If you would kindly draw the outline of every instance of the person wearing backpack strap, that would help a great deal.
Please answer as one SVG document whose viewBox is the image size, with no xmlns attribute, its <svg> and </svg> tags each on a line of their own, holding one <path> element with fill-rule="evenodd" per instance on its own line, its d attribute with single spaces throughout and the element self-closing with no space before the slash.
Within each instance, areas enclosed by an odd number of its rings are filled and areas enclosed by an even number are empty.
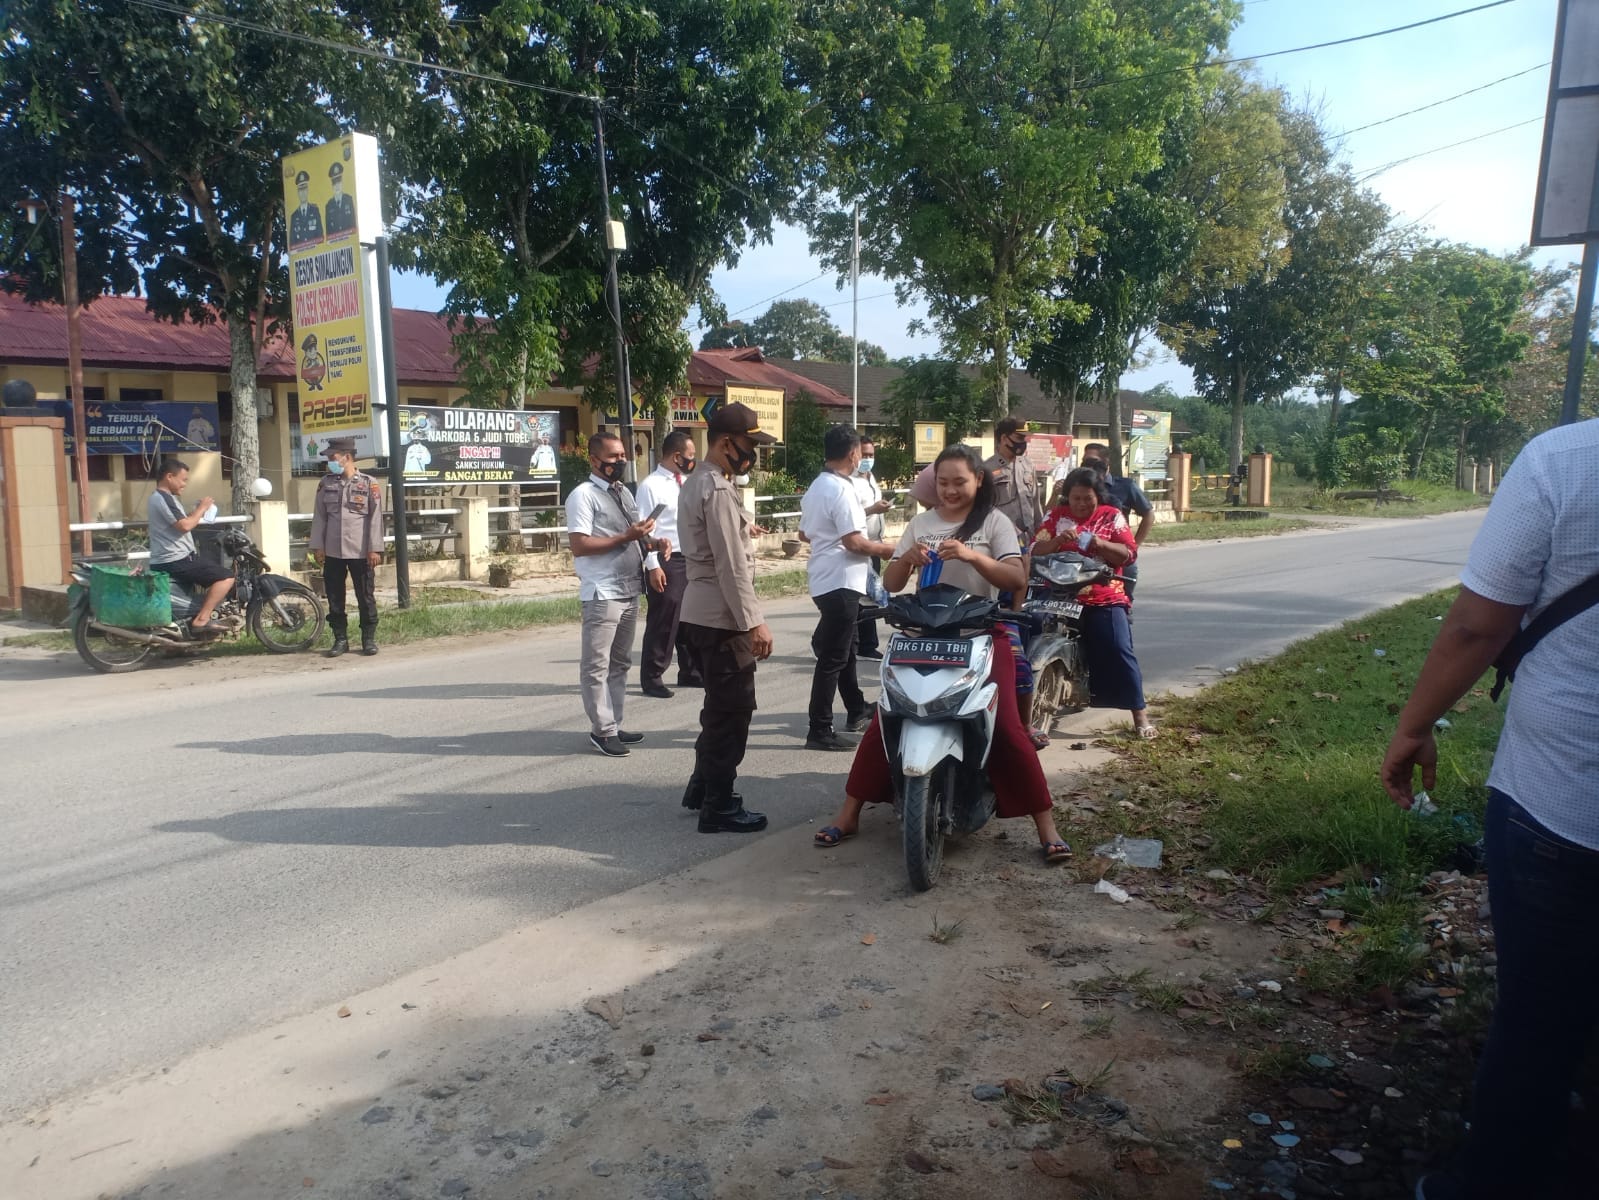
<svg viewBox="0 0 1599 1200">
<path fill-rule="evenodd" d="M 1489 779 L 1485 827 L 1490 902 L 1498 958 L 1496 1006 L 1473 1089 L 1470 1132 L 1455 1171 L 1424 1175 L 1414 1194 L 1422 1200 L 1590 1194 L 1592 1181 L 1560 1183 L 1569 1097 L 1599 1017 L 1599 942 L 1591 925 L 1599 904 L 1599 606 L 1599 494 L 1593 479 L 1599 460 L 1599 419 L 1542 433 L 1524 448 L 1505 476 L 1470 551 L 1461 587 L 1422 669 L 1382 764 L 1382 783 L 1400 808 L 1411 808 L 1415 770 L 1429 790 L 1436 782 L 1438 754 L 1433 725 L 1497 663 L 1516 676 Z M 1592 597 L 1585 607 L 1570 596 Z"/>
</svg>

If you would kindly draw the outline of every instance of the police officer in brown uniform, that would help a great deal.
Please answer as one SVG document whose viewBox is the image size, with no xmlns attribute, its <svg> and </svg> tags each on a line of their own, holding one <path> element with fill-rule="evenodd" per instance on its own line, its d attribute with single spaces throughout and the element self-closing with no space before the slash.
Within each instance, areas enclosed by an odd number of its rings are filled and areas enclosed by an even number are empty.
<svg viewBox="0 0 1599 1200">
<path fill-rule="evenodd" d="M 707 450 L 698 469 L 683 483 L 678 504 L 678 529 L 687 577 L 680 613 L 680 630 L 699 667 L 705 686 L 694 772 L 683 798 L 683 806 L 699 810 L 699 832 L 758 832 L 767 826 L 766 816 L 745 810 L 734 785 L 745 752 L 754 709 L 756 663 L 770 656 L 774 644 L 755 595 L 752 519 L 742 503 L 735 477 L 746 474 L 756 461 L 756 447 L 776 440 L 760 430 L 756 414 L 745 405 L 733 404 L 717 409 L 707 424 Z"/>
<path fill-rule="evenodd" d="M 378 620 L 375 596 L 375 568 L 382 560 L 382 508 L 380 490 L 376 480 L 355 468 L 355 438 L 332 438 L 325 447 L 329 474 L 320 481 L 314 500 L 309 549 L 313 556 L 321 556 L 329 625 L 335 639 L 326 657 L 338 657 L 349 650 L 346 602 L 346 579 L 353 583 L 358 606 L 363 655 L 371 656 L 379 652 L 374 638 Z"/>
</svg>

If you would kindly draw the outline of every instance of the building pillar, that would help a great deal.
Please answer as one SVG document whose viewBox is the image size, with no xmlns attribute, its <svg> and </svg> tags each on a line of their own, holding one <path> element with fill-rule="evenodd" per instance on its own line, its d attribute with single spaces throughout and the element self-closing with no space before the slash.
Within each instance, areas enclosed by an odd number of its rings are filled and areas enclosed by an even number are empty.
<svg viewBox="0 0 1599 1200">
<path fill-rule="evenodd" d="M 1176 518 L 1180 521 L 1191 506 L 1192 466 L 1192 455 L 1186 452 L 1175 451 L 1169 455 L 1167 460 L 1168 498 Z"/>
<path fill-rule="evenodd" d="M 69 528 L 69 493 L 67 461 L 64 448 L 64 419 L 45 415 L 0 415 L 0 608 L 23 609 L 23 589 L 60 587 L 70 579 L 72 549 Z"/>
<path fill-rule="evenodd" d="M 487 498 L 480 496 L 462 496 L 453 498 L 461 510 L 454 518 L 454 526 L 456 547 L 461 559 L 462 578 L 472 580 L 485 577 L 488 563 L 493 556 Z"/>
<path fill-rule="evenodd" d="M 290 571 L 291 557 L 287 501 L 263 499 L 255 501 L 254 513 L 247 527 L 247 532 L 273 571 L 285 575 Z"/>
<path fill-rule="evenodd" d="M 1264 452 L 1250 454 L 1248 462 L 1249 468 L 1247 502 L 1250 507 L 1270 507 L 1272 455 Z"/>
</svg>

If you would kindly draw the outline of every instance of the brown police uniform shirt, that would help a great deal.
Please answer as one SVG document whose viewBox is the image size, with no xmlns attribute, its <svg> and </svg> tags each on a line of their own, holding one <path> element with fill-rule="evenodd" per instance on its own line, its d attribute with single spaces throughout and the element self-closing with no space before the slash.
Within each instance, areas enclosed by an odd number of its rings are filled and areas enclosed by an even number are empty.
<svg viewBox="0 0 1599 1200">
<path fill-rule="evenodd" d="M 1028 545 L 1043 520 L 1044 513 L 1036 475 L 1025 455 L 1011 462 L 996 453 L 984 462 L 994 479 L 994 508 L 1008 517 L 1016 528 L 1024 546 Z"/>
<path fill-rule="evenodd" d="M 312 525 L 309 541 L 309 549 L 336 559 L 364 559 L 368 553 L 383 550 L 382 520 L 383 516 L 380 488 L 371 476 L 358 472 L 353 478 L 342 475 L 327 475 L 320 482 L 314 498 Z"/>
<path fill-rule="evenodd" d="M 752 518 L 742 504 L 739 489 L 732 479 L 711 464 L 702 465 L 686 478 L 680 492 L 677 519 L 687 582 L 680 612 L 681 621 L 705 627 L 749 631 L 765 621 L 753 587 L 755 553 L 751 530 Z"/>
</svg>

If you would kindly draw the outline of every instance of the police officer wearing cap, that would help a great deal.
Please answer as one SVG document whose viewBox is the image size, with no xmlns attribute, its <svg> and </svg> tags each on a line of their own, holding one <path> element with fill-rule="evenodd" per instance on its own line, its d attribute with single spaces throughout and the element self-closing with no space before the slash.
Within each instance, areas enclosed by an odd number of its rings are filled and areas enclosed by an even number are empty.
<svg viewBox="0 0 1599 1200">
<path fill-rule="evenodd" d="M 290 233 L 289 238 L 292 249 L 323 241 L 322 217 L 315 205 L 308 198 L 309 173 L 301 169 L 296 175 L 296 184 L 298 195 L 298 204 L 290 216 Z"/>
<path fill-rule="evenodd" d="M 312 557 L 321 556 L 329 625 L 335 639 L 326 657 L 337 657 L 349 651 L 345 580 L 352 581 L 357 598 L 363 654 L 369 656 L 379 653 L 375 638 L 378 621 L 375 593 L 375 569 L 382 559 L 382 508 L 380 492 L 376 479 L 357 470 L 355 463 L 355 438 L 330 438 L 325 449 L 329 473 L 319 483 L 314 502 L 309 546 Z"/>
<path fill-rule="evenodd" d="M 694 772 L 682 800 L 684 807 L 699 810 L 699 832 L 758 832 L 768 825 L 765 815 L 745 810 L 734 785 L 746 748 L 754 708 L 756 663 L 772 654 L 773 640 L 754 592 L 754 548 L 751 516 L 743 506 L 736 478 L 745 475 L 756 462 L 756 447 L 776 440 L 759 428 L 757 416 L 747 405 L 731 404 L 718 409 L 708 421 L 706 454 L 680 490 L 677 520 L 687 578 L 681 609 L 681 630 L 704 679 L 704 694 Z"/>
<path fill-rule="evenodd" d="M 329 177 L 333 194 L 325 206 L 325 226 L 328 238 L 332 240 L 355 227 L 355 214 L 353 198 L 342 191 L 343 163 L 335 162 L 329 166 Z"/>
</svg>

